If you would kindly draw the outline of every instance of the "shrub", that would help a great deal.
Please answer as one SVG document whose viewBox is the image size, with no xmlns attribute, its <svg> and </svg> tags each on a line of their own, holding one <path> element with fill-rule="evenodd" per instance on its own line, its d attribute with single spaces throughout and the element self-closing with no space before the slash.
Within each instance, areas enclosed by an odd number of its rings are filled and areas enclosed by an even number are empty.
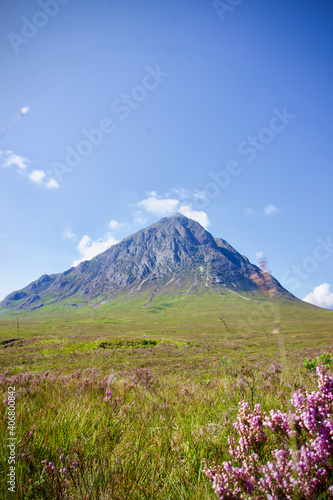
<svg viewBox="0 0 333 500">
<path fill-rule="evenodd" d="M 128 349 L 132 348 L 134 349 L 139 348 L 152 347 L 157 345 L 158 341 L 151 339 L 135 339 L 131 340 L 118 340 L 104 341 L 99 343 L 98 347 L 104 349 Z"/>
<path fill-rule="evenodd" d="M 297 498 L 301 500 L 333 497 L 333 424 L 331 416 L 333 408 L 333 378 L 328 376 L 323 366 L 317 366 L 318 388 L 317 392 L 298 391 L 293 394 L 291 400 L 292 410 L 287 414 L 278 410 L 263 414 L 260 405 L 256 405 L 254 412 L 250 411 L 249 405 L 245 402 L 241 402 L 237 420 L 234 425 L 239 436 L 238 442 L 232 437 L 228 438 L 230 454 L 234 460 L 211 466 L 205 464 L 204 473 L 210 480 L 217 497 L 221 499 L 245 499 L 249 498 L 262 499 L 267 498 L 272 500 Z"/>
<path fill-rule="evenodd" d="M 332 356 L 329 354 L 324 352 L 319 355 L 311 360 L 307 359 L 307 358 L 304 360 L 303 367 L 309 370 L 309 371 L 316 372 L 316 370 L 319 364 L 320 364 L 324 365 L 327 369 L 329 368 L 333 360 Z"/>
</svg>

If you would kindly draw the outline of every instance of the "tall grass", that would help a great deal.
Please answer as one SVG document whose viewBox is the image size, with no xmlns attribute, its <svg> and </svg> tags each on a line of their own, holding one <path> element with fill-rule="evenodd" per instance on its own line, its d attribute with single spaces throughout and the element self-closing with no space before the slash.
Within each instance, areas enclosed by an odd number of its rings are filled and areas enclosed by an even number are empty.
<svg viewBox="0 0 333 500">
<path fill-rule="evenodd" d="M 236 420 L 239 402 L 245 399 L 252 408 L 259 401 L 264 411 L 278 407 L 283 411 L 288 411 L 291 392 L 303 384 L 310 388 L 315 386 L 314 376 L 299 364 L 282 373 L 277 363 L 265 367 L 243 364 L 236 360 L 224 358 L 209 372 L 209 368 L 183 372 L 159 371 L 143 367 L 132 357 L 132 365 L 125 370 L 116 370 L 111 366 L 99 370 L 95 368 L 82 369 L 63 375 L 65 369 L 39 373 L 1 374 L 0 381 L 2 416 L 0 438 L 6 443 L 8 418 L 6 410 L 8 401 L 7 388 L 15 385 L 17 397 L 16 493 L 8 492 L 6 481 L 1 481 L 0 498 L 33 500 L 44 499 L 134 499 L 212 499 L 216 496 L 203 472 L 204 461 L 220 463 L 228 459 L 228 436 L 236 434 L 232 423 Z M 6 448 L 2 446 L 0 458 L 3 479 L 8 470 L 8 454 Z M 295 381 L 296 368 L 299 376 Z"/>
</svg>

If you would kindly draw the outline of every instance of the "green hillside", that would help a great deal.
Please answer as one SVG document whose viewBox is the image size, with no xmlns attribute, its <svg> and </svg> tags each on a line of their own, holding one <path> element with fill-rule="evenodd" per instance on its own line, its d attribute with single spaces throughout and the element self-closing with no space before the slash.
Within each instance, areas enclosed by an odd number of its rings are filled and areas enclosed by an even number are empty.
<svg viewBox="0 0 333 500">
<path fill-rule="evenodd" d="M 217 293 L 207 291 L 206 293 L 186 295 L 180 294 L 157 296 L 153 302 L 149 302 L 149 296 L 142 295 L 133 298 L 119 297 L 115 300 L 103 304 L 97 299 L 89 305 L 75 307 L 62 302 L 58 302 L 30 312 L 5 312 L 0 315 L 0 335 L 2 341 L 14 338 L 23 340 L 31 338 L 55 338 L 65 342 L 83 342 L 87 351 L 96 345 L 96 340 L 115 338 L 151 338 L 159 340 L 194 342 L 213 345 L 222 352 L 269 352 L 273 353 L 281 350 L 281 342 L 287 348 L 327 347 L 330 342 L 333 323 L 333 311 L 324 310 L 292 298 L 281 298 L 271 301 L 264 296 L 249 293 L 240 295 L 231 292 Z"/>
</svg>

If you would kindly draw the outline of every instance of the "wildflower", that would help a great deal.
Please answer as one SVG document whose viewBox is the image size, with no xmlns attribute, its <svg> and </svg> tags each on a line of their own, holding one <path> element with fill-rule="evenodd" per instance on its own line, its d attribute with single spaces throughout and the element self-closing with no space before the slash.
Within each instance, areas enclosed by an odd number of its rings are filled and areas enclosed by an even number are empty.
<svg viewBox="0 0 333 500">
<path fill-rule="evenodd" d="M 109 403 L 111 403 L 112 399 L 112 391 L 108 390 L 106 390 L 106 396 L 104 398 L 104 402 Z"/>
<path fill-rule="evenodd" d="M 48 462 L 47 460 L 43 460 L 41 463 L 44 465 L 43 470 L 47 472 L 51 472 L 57 469 L 54 463 L 52 462 Z"/>
<path fill-rule="evenodd" d="M 143 386 L 145 388 L 151 388 L 154 384 L 154 378 L 152 372 L 145 368 L 139 368 L 138 370 L 137 368 L 131 378 L 133 385 L 135 386 L 139 384 Z"/>
<path fill-rule="evenodd" d="M 333 474 L 331 459 L 333 452 L 333 423 L 331 418 L 333 407 L 333 378 L 328 376 L 323 366 L 317 366 L 318 390 L 310 393 L 301 389 L 292 395 L 291 402 L 294 408 L 290 414 L 283 413 L 279 410 L 262 415 L 260 405 L 256 405 L 255 410 L 251 413 L 248 404 L 242 400 L 235 427 L 239 437 L 238 442 L 232 437 L 228 438 L 230 453 L 236 463 L 234 467 L 231 461 L 211 467 L 205 464 L 204 472 L 209 479 L 218 498 L 222 499 L 251 498 L 263 498 L 260 494 L 271 500 L 282 498 L 291 499 L 296 497 L 311 500 L 317 498 L 319 493 L 333 494 L 332 478 Z M 259 458 L 263 456 L 262 446 L 267 440 L 267 431 L 281 444 L 281 449 L 272 449 L 271 460 L 262 465 Z M 292 446 L 293 441 L 299 444 L 296 448 Z"/>
</svg>

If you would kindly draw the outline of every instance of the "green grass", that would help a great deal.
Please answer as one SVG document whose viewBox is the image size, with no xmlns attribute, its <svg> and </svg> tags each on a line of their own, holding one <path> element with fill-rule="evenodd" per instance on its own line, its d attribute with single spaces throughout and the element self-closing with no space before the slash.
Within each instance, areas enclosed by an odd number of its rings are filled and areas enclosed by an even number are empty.
<svg viewBox="0 0 333 500">
<path fill-rule="evenodd" d="M 0 468 L 3 480 L 0 485 L 0 497 L 6 499 L 42 500 L 65 499 L 122 499 L 187 500 L 215 498 L 209 483 L 202 473 L 204 459 L 219 463 L 229 458 L 227 438 L 232 432 L 239 401 L 245 398 L 251 405 L 260 401 L 264 410 L 279 408 L 283 411 L 289 410 L 290 393 L 302 386 L 314 388 L 314 376 L 302 366 L 305 358 L 312 359 L 324 351 L 333 355 L 332 323 L 333 313 L 293 301 L 268 302 L 265 298 L 246 300 L 230 293 L 218 294 L 208 292 L 197 296 L 175 295 L 157 297 L 148 307 L 149 296 L 127 300 L 123 297 L 99 307 L 62 307 L 56 304 L 19 316 L 19 330 L 16 316 L 1 315 L 0 340 L 21 339 L 17 344 L 0 346 L 2 373 L 0 386 L 2 414 L 0 433 L 2 442 L 6 443 L 8 416 L 4 402 L 9 385 L 15 385 L 17 397 L 16 494 L 9 493 L 4 478 L 8 468 L 6 446 L 0 450 Z M 283 366 L 282 374 L 267 379 L 261 375 L 275 362 Z M 45 469 L 44 460 L 54 463 L 55 470 Z M 66 467 L 67 474 L 59 472 Z"/>
</svg>

